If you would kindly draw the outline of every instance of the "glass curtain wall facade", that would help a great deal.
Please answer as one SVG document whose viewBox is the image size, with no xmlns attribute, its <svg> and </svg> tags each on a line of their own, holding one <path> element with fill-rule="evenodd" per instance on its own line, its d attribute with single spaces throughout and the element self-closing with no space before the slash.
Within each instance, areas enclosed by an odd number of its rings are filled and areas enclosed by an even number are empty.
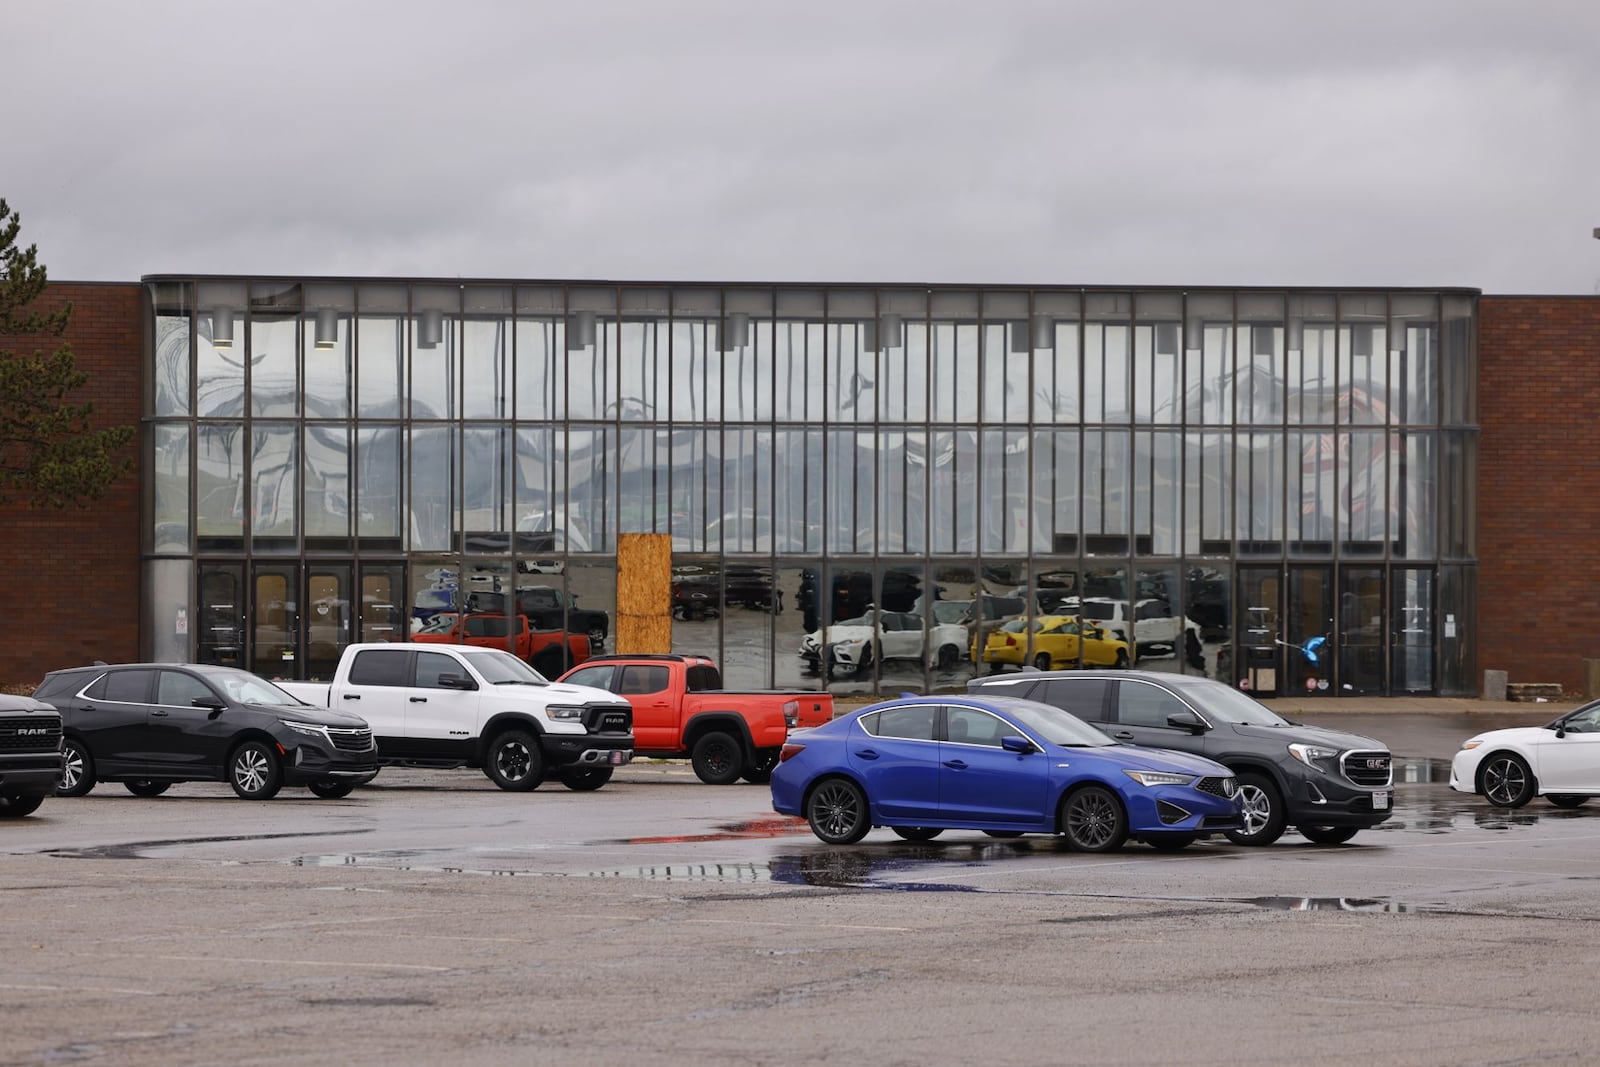
<svg viewBox="0 0 1600 1067">
<path fill-rule="evenodd" d="M 673 648 L 717 657 L 731 686 L 829 687 L 840 693 L 960 687 L 971 674 L 1030 666 L 1127 665 L 1212 676 L 1263 694 L 1471 693 L 1474 659 L 1475 292 L 677 285 L 160 276 L 146 279 L 146 654 L 154 658 L 233 663 L 276 677 L 328 677 L 345 643 L 400 639 L 460 612 L 517 610 L 611 648 L 618 535 L 642 531 L 671 537 Z"/>
</svg>

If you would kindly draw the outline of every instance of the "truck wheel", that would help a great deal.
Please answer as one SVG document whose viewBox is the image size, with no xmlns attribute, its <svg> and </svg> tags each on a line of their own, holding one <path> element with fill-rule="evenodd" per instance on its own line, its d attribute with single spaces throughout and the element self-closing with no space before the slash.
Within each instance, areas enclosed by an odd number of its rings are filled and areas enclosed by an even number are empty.
<svg viewBox="0 0 1600 1067">
<path fill-rule="evenodd" d="M 124 785 L 128 792 L 139 797 L 155 797 L 163 794 L 170 788 L 171 782 L 142 779 L 125 781 Z"/>
<path fill-rule="evenodd" d="M 65 738 L 63 744 L 63 772 L 56 791 L 56 796 L 77 797 L 85 795 L 93 789 L 96 783 L 93 760 L 84 743 L 72 738 Z"/>
<path fill-rule="evenodd" d="M 308 788 L 312 794 L 323 799 L 338 799 L 349 795 L 355 788 L 355 782 L 347 780 L 326 780 L 309 783 Z"/>
<path fill-rule="evenodd" d="M 544 773 L 543 760 L 537 737 L 524 730 L 508 730 L 498 735 L 490 744 L 484 769 L 485 773 L 499 788 L 510 791 L 531 791 L 541 784 Z"/>
<path fill-rule="evenodd" d="M 697 776 L 705 783 L 715 785 L 728 785 L 739 779 L 744 770 L 744 760 L 742 747 L 736 739 L 724 732 L 712 732 L 704 735 L 695 744 L 692 751 L 692 766 Z"/>
<path fill-rule="evenodd" d="M 599 789 L 610 781 L 613 775 L 614 769 L 610 767 L 600 768 L 578 768 L 563 770 L 559 775 L 562 784 L 572 791 L 591 791 Z"/>
<path fill-rule="evenodd" d="M 764 785 L 769 783 L 773 769 L 777 766 L 781 751 L 781 747 L 757 750 L 755 758 L 742 775 L 743 780 L 752 784 Z"/>
<path fill-rule="evenodd" d="M 281 769 L 277 755 L 265 744 L 259 741 L 250 740 L 245 742 L 235 749 L 229 760 L 229 782 L 238 797 L 249 800 L 266 800 L 275 796 L 281 787 L 282 779 Z"/>
<path fill-rule="evenodd" d="M 588 637 L 590 646 L 592 651 L 597 654 L 604 651 L 605 643 L 607 635 L 605 629 L 600 627 L 595 627 L 588 631 Z"/>
<path fill-rule="evenodd" d="M 44 798 L 36 795 L 30 796 L 24 796 L 12 794 L 0 795 L 0 818 L 19 818 L 27 816 L 36 810 L 41 805 Z"/>
</svg>

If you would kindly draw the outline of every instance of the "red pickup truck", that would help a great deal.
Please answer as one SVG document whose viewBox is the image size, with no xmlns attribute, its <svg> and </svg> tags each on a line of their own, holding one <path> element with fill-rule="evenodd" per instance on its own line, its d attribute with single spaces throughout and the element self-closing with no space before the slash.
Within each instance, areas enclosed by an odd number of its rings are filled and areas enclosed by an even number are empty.
<svg viewBox="0 0 1600 1067">
<path fill-rule="evenodd" d="M 554 678 L 569 668 L 591 658 L 588 635 L 557 630 L 534 630 L 525 615 L 507 616 L 499 614 L 475 613 L 452 618 L 445 617 L 411 635 L 411 641 L 422 643 L 460 644 L 505 649 L 527 662 L 548 678 Z"/>
<path fill-rule="evenodd" d="M 564 675 L 560 681 L 603 689 L 626 698 L 632 707 L 635 757 L 690 759 L 696 775 L 706 784 L 730 784 L 741 778 L 758 785 L 768 781 L 790 729 L 821 725 L 833 717 L 832 694 L 818 691 L 724 691 L 719 669 L 708 657 L 688 655 L 597 656 Z"/>
</svg>

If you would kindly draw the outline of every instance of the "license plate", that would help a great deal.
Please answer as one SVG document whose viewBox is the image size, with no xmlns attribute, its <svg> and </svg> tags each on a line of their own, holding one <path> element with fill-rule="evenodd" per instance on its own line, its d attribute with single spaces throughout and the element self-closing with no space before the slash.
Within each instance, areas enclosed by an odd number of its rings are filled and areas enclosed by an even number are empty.
<svg viewBox="0 0 1600 1067">
<path fill-rule="evenodd" d="M 622 765 L 626 764 L 631 760 L 632 752 L 627 750 L 613 750 L 610 754 L 609 762 L 613 765 Z"/>
<path fill-rule="evenodd" d="M 1387 810 L 1390 806 L 1390 795 L 1388 791 L 1379 791 L 1372 794 L 1372 805 L 1375 810 Z"/>
</svg>

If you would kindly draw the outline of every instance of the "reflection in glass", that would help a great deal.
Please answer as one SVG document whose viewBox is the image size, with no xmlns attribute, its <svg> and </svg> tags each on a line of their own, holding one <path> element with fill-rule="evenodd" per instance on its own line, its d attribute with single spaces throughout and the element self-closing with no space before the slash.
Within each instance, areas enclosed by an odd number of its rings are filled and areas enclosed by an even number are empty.
<svg viewBox="0 0 1600 1067">
<path fill-rule="evenodd" d="M 181 416 L 190 414 L 191 361 L 190 356 L 190 315 L 176 308 L 159 304 L 155 320 L 154 353 L 154 413 L 159 416 Z"/>
<path fill-rule="evenodd" d="M 308 548 L 348 549 L 351 530 L 349 429 L 346 424 L 322 424 L 308 423 L 305 432 L 304 495 L 305 535 Z"/>
<path fill-rule="evenodd" d="M 152 550 L 159 554 L 186 554 L 189 550 L 189 480 L 190 438 L 188 424 L 156 424 L 152 429 L 154 457 L 147 479 L 153 495 L 152 520 L 154 524 Z"/>
<path fill-rule="evenodd" d="M 245 598 L 242 566 L 237 564 L 201 564 L 199 571 L 199 593 L 196 644 L 196 658 L 199 663 L 244 667 L 244 626 Z"/>
<path fill-rule="evenodd" d="M 410 433 L 409 547 L 413 551 L 448 551 L 451 546 L 455 515 L 454 482 L 455 460 L 455 430 L 446 427 L 430 428 L 416 427 Z"/>
<path fill-rule="evenodd" d="M 249 324 L 250 391 L 252 412 L 257 415 L 283 417 L 292 416 L 298 412 L 298 345 L 300 329 L 298 316 L 257 314 Z"/>
<path fill-rule="evenodd" d="M 252 453 L 250 458 L 252 539 L 256 549 L 282 550 L 294 548 L 298 512 L 298 454 L 295 425 L 255 422 L 251 431 Z"/>
<path fill-rule="evenodd" d="M 358 293 L 360 316 L 357 322 L 358 409 L 361 417 L 396 418 L 405 415 L 405 361 L 407 349 L 406 290 L 400 286 L 362 286 Z"/>
</svg>

